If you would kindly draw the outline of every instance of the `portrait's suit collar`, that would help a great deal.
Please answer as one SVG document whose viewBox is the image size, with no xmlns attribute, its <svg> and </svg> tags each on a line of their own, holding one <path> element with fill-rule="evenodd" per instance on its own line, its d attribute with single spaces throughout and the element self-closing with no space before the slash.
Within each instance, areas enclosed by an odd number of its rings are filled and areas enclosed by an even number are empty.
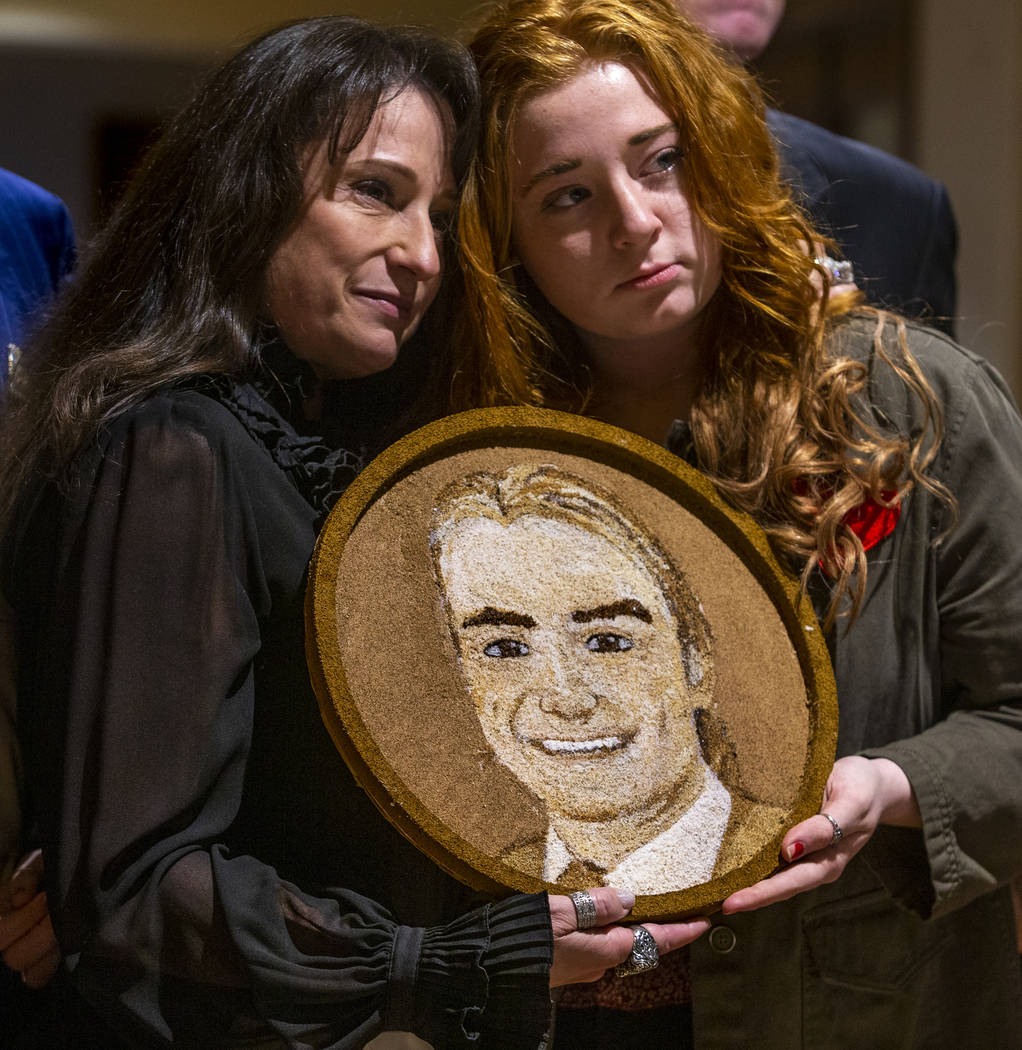
<svg viewBox="0 0 1022 1050">
<path fill-rule="evenodd" d="M 593 881 L 626 888 L 639 895 L 657 894 L 700 884 L 712 877 L 731 812 L 731 795 L 709 767 L 704 766 L 704 787 L 694 803 L 676 823 L 626 857 L 600 879 Z M 564 875 L 570 864 L 578 862 L 550 824 L 547 832 L 543 879 L 554 883 Z M 678 875 L 678 885 L 664 886 L 662 873 L 664 852 L 670 855 L 670 870 Z"/>
</svg>

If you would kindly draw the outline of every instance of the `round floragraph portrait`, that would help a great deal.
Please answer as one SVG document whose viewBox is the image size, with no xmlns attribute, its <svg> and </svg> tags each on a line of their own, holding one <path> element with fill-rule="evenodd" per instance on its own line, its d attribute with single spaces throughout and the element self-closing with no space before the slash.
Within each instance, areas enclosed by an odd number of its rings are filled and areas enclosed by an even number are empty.
<svg viewBox="0 0 1022 1050">
<path fill-rule="evenodd" d="M 759 528 L 722 502 L 707 480 L 672 454 L 632 434 L 573 415 L 510 407 L 466 413 L 433 423 L 391 447 L 365 470 L 335 507 L 323 528 L 311 569 L 307 622 L 309 664 L 326 725 L 356 777 L 389 820 L 442 867 L 480 890 L 568 891 L 602 883 L 633 891 L 639 919 L 710 911 L 729 893 L 766 875 L 777 865 L 780 839 L 789 826 L 816 811 L 834 755 L 837 719 L 834 685 L 825 646 L 807 598 L 774 559 Z"/>
</svg>

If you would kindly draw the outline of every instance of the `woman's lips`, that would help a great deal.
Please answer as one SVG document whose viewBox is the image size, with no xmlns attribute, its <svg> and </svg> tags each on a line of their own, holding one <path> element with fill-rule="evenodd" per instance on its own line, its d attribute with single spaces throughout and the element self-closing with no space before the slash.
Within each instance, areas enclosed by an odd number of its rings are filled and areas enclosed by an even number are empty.
<svg viewBox="0 0 1022 1050">
<path fill-rule="evenodd" d="M 405 318 L 410 314 L 413 301 L 397 294 L 369 289 L 366 290 L 359 290 L 356 294 L 367 300 L 386 316 L 399 319 Z"/>
<path fill-rule="evenodd" d="M 682 268 L 680 264 L 675 262 L 641 274 L 636 277 L 622 283 L 621 287 L 627 289 L 644 290 L 656 288 L 673 281 L 681 272 Z"/>
</svg>

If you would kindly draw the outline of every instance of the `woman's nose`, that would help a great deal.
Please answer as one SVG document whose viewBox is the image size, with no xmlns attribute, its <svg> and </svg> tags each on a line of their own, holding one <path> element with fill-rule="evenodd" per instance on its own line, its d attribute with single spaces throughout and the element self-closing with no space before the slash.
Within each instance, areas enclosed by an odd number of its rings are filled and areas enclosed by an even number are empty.
<svg viewBox="0 0 1022 1050">
<path fill-rule="evenodd" d="M 660 231 L 662 224 L 649 198 L 639 186 L 623 184 L 614 188 L 612 195 L 614 210 L 611 238 L 615 247 L 623 247 L 647 243 Z"/>
<path fill-rule="evenodd" d="M 429 214 L 421 214 L 416 213 L 403 216 L 404 221 L 391 251 L 391 261 L 413 273 L 420 280 L 426 280 L 437 277 L 441 273 L 442 263 L 438 241 L 437 231 Z"/>
</svg>

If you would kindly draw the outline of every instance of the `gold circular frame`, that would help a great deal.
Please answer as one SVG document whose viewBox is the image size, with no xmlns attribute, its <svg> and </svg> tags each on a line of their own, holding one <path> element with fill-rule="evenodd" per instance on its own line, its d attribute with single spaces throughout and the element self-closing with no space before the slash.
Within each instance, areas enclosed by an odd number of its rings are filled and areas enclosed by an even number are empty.
<svg viewBox="0 0 1022 1050">
<path fill-rule="evenodd" d="M 544 882 L 506 864 L 498 854 L 454 829 L 404 768 L 400 770 L 379 742 L 366 716 L 364 683 L 353 694 L 341 634 L 346 615 L 339 607 L 339 592 L 352 584 L 341 580 L 343 554 L 358 526 L 389 492 L 418 472 L 462 454 L 509 450 L 578 458 L 637 480 L 699 520 L 735 557 L 777 615 L 793 651 L 804 692 L 807 744 L 785 828 L 817 812 L 834 758 L 837 733 L 837 698 L 828 652 L 809 600 L 801 592 L 797 581 L 776 561 L 764 534 L 750 518 L 727 505 L 706 478 L 672 453 L 632 433 L 576 415 L 531 408 L 510 407 L 476 410 L 441 419 L 403 438 L 372 461 L 338 501 L 321 531 L 312 560 L 306 600 L 306 657 L 325 725 L 354 776 L 389 822 L 443 869 L 474 888 L 500 896 L 509 890 L 565 892 L 578 886 Z M 640 895 L 632 914 L 636 920 L 712 913 L 729 894 L 768 875 L 776 868 L 784 826 L 745 862 L 694 887 L 652 895 Z M 757 732 L 766 733 L 771 727 L 763 718 Z M 365 580 L 356 583 L 364 595 Z"/>
</svg>

